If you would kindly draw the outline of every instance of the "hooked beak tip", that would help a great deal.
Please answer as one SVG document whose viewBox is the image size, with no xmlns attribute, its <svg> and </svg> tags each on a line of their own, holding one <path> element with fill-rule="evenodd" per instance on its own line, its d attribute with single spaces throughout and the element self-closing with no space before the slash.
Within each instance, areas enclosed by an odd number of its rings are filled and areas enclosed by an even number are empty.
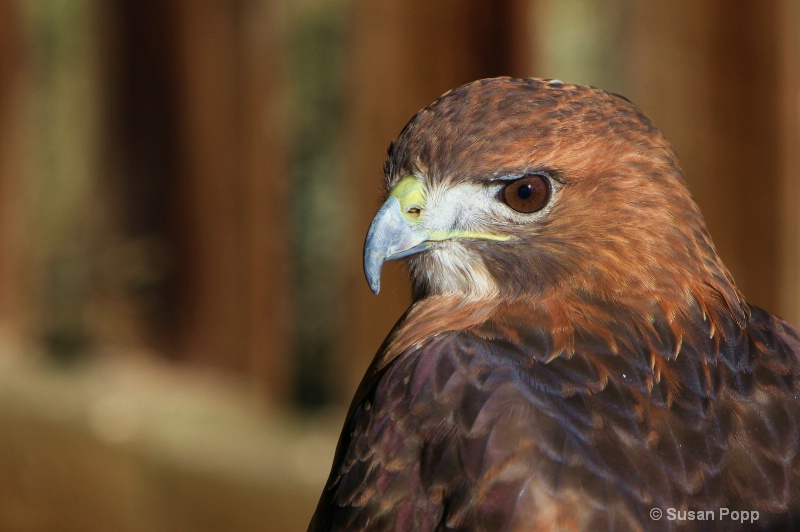
<svg viewBox="0 0 800 532">
<path fill-rule="evenodd" d="M 428 235 L 423 231 L 416 230 L 403 215 L 397 198 L 392 196 L 382 205 L 371 224 L 366 239 L 364 249 L 364 272 L 370 288 L 374 294 L 379 294 L 381 272 L 384 262 L 405 257 L 424 250 L 424 244 Z"/>
<path fill-rule="evenodd" d="M 368 250 L 364 267 L 365 275 L 369 286 L 372 292 L 377 295 L 380 290 L 380 279 L 382 267 L 385 258 L 374 252 Z"/>
</svg>

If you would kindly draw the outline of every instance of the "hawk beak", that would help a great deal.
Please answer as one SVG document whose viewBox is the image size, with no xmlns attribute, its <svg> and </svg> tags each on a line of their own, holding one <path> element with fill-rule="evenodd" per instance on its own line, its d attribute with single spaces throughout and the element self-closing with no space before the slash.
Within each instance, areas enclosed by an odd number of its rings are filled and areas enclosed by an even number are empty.
<svg viewBox="0 0 800 532">
<path fill-rule="evenodd" d="M 415 227 L 414 218 L 411 214 L 403 212 L 400 201 L 395 195 L 391 195 L 381 207 L 373 219 L 368 231 L 364 247 L 364 269 L 367 281 L 372 291 L 377 295 L 380 289 L 380 278 L 382 266 L 384 262 L 409 256 L 425 250 L 429 239 L 428 233 Z"/>
</svg>

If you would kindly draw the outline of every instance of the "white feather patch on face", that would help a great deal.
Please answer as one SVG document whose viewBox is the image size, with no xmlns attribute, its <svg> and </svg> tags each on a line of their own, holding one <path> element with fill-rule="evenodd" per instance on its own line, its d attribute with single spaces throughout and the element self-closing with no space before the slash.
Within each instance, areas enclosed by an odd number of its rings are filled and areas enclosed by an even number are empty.
<svg viewBox="0 0 800 532">
<path fill-rule="evenodd" d="M 410 264 L 415 283 L 430 294 L 459 293 L 471 298 L 483 298 L 495 296 L 500 293 L 496 278 L 489 270 L 482 256 L 469 242 L 474 241 L 502 242 L 515 239 L 514 229 L 535 224 L 549 212 L 550 205 L 534 213 L 522 213 L 515 211 L 498 198 L 502 189 L 514 179 L 507 179 L 481 183 L 468 181 L 457 183 L 450 181 L 430 183 L 422 177 L 420 182 L 425 183 L 424 206 L 417 222 L 418 228 L 426 232 L 434 245 L 419 256 L 411 257 Z"/>
<path fill-rule="evenodd" d="M 498 218 L 498 210 L 503 208 L 495 199 L 499 186 L 491 187 L 476 183 L 465 182 L 456 184 L 448 183 L 438 187 L 432 187 L 426 190 L 425 207 L 419 222 L 437 243 L 434 247 L 412 261 L 412 275 L 422 277 L 421 282 L 434 294 L 462 294 L 470 298 L 485 298 L 497 295 L 499 291 L 495 279 L 489 272 L 481 255 L 470 248 L 464 239 L 506 240 L 506 235 L 494 234 L 490 227 L 490 221 Z"/>
<path fill-rule="evenodd" d="M 462 232 L 483 232 L 490 218 L 496 217 L 497 202 L 493 196 L 499 187 L 489 188 L 481 184 L 468 182 L 458 184 L 433 187 L 427 191 L 426 207 L 422 222 L 425 227 L 432 233 L 451 232 L 455 230 Z"/>
<path fill-rule="evenodd" d="M 442 243 L 436 248 L 425 253 L 416 264 L 416 268 L 412 267 L 412 275 L 424 275 L 425 283 L 431 293 L 436 294 L 462 294 L 469 298 L 479 299 L 493 297 L 500 293 L 494 278 L 489 272 L 481 256 L 475 252 L 468 249 L 457 241 L 448 241 Z"/>
</svg>

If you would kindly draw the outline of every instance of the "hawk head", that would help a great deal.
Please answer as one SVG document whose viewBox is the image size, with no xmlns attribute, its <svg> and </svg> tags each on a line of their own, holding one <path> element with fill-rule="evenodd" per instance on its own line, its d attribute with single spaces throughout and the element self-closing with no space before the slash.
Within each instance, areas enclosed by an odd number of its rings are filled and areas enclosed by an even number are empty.
<svg viewBox="0 0 800 532">
<path fill-rule="evenodd" d="M 739 307 L 738 292 L 717 256 L 698 209 L 690 195 L 673 149 L 660 131 L 626 98 L 597 89 L 553 80 L 498 78 L 476 81 L 450 91 L 416 114 L 390 147 L 384 175 L 389 196 L 371 223 L 365 245 L 363 266 L 372 291 L 379 291 L 381 266 L 385 261 L 407 256 L 416 300 L 435 295 L 454 295 L 472 299 L 541 297 L 549 293 L 585 293 L 606 300 L 640 296 L 691 299 L 705 288 L 731 307 Z"/>
</svg>

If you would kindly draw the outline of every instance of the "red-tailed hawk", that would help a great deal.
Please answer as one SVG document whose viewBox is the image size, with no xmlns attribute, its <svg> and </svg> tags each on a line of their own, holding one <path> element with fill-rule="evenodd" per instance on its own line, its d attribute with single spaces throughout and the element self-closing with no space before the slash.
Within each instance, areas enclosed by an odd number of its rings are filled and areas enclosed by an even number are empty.
<svg viewBox="0 0 800 532">
<path fill-rule="evenodd" d="M 365 272 L 372 290 L 378 292 L 382 262 L 405 257 L 412 275 L 414 302 L 389 335 L 364 378 L 348 414 L 329 478 L 309 529 L 314 530 L 733 530 L 743 521 L 750 528 L 800 527 L 800 401 L 798 390 L 800 339 L 796 330 L 781 319 L 746 303 L 716 252 L 669 142 L 640 111 L 625 98 L 596 89 L 552 80 L 499 78 L 476 81 L 449 92 L 415 115 L 390 148 L 385 173 L 388 197 L 371 224 L 364 249 Z"/>
</svg>

